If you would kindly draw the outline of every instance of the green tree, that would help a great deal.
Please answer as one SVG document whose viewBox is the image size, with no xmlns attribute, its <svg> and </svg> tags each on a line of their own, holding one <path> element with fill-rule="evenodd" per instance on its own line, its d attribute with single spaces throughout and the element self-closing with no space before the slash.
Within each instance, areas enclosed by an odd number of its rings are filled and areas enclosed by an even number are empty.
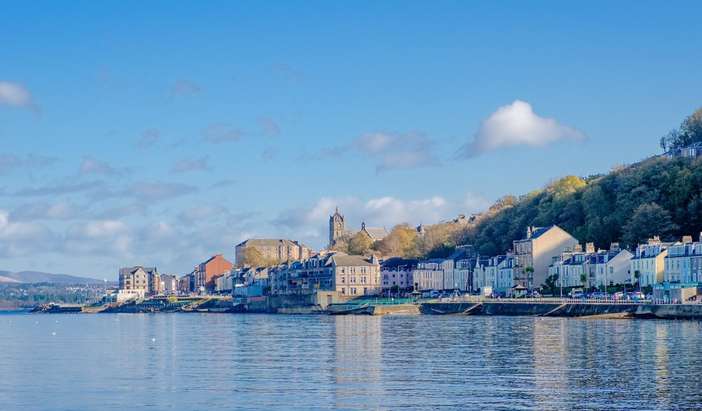
<svg viewBox="0 0 702 411">
<path fill-rule="evenodd" d="M 627 223 L 624 227 L 624 241 L 632 247 L 639 243 L 646 241 L 647 239 L 657 235 L 667 239 L 677 228 L 677 225 L 672 221 L 670 213 L 659 205 L 655 203 L 649 203 L 638 206 Z"/>
<path fill-rule="evenodd" d="M 661 148 L 665 151 L 688 146 L 693 143 L 702 142 L 702 107 L 693 113 L 684 120 L 678 129 L 675 129 L 671 131 L 665 136 L 661 138 L 660 143 Z"/>
<path fill-rule="evenodd" d="M 558 287 L 558 283 L 559 275 L 557 274 L 552 274 L 545 278 L 543 286 L 544 290 L 552 295 L 555 295 Z"/>
</svg>

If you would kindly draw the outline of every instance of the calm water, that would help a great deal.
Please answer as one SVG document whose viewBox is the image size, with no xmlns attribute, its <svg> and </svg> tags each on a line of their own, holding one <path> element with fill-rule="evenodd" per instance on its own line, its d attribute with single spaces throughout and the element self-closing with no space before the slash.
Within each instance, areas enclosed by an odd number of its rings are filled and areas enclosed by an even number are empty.
<svg viewBox="0 0 702 411">
<path fill-rule="evenodd" d="M 231 315 L 223 314 L 91 315 L 56 315 L 26 314 L 0 316 L 0 410 L 121 410 L 145 408 L 170 410 L 241 409 L 348 409 L 446 408 L 465 409 L 689 409 L 702 407 L 702 325 L 696 322 L 497 317 L 412 317 Z"/>
</svg>

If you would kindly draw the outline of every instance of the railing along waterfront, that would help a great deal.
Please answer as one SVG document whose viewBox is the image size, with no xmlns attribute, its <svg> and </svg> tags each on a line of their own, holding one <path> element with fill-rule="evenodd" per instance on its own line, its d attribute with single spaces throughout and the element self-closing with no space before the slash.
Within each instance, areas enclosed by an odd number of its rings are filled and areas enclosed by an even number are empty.
<svg viewBox="0 0 702 411">
<path fill-rule="evenodd" d="M 532 303 L 555 304 L 619 304 L 634 305 L 651 304 L 655 302 L 649 299 L 630 300 L 598 298 L 570 298 L 548 297 L 524 298 L 493 298 L 477 296 L 461 296 L 459 297 L 448 297 L 433 299 L 433 301 L 446 302 L 463 302 L 486 303 Z"/>
</svg>

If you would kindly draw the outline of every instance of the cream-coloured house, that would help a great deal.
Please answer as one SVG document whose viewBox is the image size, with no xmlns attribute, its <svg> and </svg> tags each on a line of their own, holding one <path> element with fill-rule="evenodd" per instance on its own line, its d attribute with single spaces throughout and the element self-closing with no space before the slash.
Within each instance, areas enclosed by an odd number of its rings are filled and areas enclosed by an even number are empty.
<svg viewBox="0 0 702 411">
<path fill-rule="evenodd" d="M 633 254 L 625 249 L 620 249 L 617 243 L 613 243 L 609 250 L 598 250 L 598 252 L 590 256 L 589 264 L 591 285 L 598 287 L 607 286 L 615 284 L 625 284 L 630 282 L 630 264 Z"/>
<path fill-rule="evenodd" d="M 665 262 L 665 258 L 668 254 L 668 248 L 673 244 L 661 242 L 658 237 L 650 238 L 647 243 L 638 245 L 632 258 L 630 264 L 631 283 L 640 282 L 640 286 L 650 286 L 664 281 Z"/>
<path fill-rule="evenodd" d="M 512 242 L 516 260 L 515 273 L 515 282 L 530 289 L 538 288 L 543 285 L 546 278 L 549 274 L 549 269 L 554 257 L 558 256 L 566 249 L 575 249 L 579 241 L 560 227 L 554 225 L 549 227 L 527 227 L 526 238 Z"/>
</svg>

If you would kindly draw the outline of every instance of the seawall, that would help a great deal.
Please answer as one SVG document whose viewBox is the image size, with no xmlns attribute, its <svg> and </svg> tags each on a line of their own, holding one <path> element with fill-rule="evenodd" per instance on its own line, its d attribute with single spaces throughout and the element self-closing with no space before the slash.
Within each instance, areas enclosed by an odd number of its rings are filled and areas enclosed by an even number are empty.
<svg viewBox="0 0 702 411">
<path fill-rule="evenodd" d="M 582 303 L 574 302 L 507 302 L 488 301 L 484 302 L 425 302 L 420 305 L 421 314 L 436 315 L 494 315 L 517 316 L 543 316 L 566 317 L 598 317 L 621 318 L 626 317 L 641 318 L 682 319 L 702 319 L 702 305 L 682 304 L 673 305 L 659 304 Z"/>
</svg>

